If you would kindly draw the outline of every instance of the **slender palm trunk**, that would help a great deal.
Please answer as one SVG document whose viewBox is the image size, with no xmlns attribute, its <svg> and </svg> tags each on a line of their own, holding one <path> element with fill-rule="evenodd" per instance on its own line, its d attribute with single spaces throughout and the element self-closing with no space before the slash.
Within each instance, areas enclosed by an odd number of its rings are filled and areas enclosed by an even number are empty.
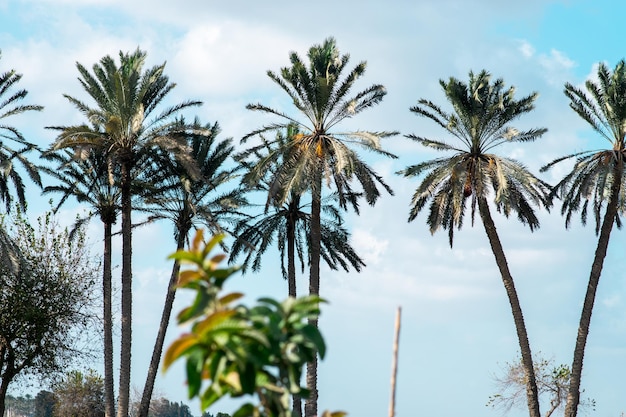
<svg viewBox="0 0 626 417">
<path fill-rule="evenodd" d="M 321 236 L 321 200 L 322 172 L 318 169 L 313 182 L 312 191 L 311 224 L 310 229 L 310 268 L 309 291 L 309 295 L 319 295 L 320 277 Z M 318 398 L 317 381 L 317 366 L 318 360 L 316 355 L 313 361 L 307 363 L 307 387 L 310 393 L 305 405 L 305 417 L 317 417 L 317 402 Z M 313 319 L 308 322 L 317 328 L 318 325 L 318 319 Z"/>
<path fill-rule="evenodd" d="M 288 295 L 291 297 L 297 297 L 296 286 L 296 278 L 295 255 L 295 231 L 297 219 L 297 214 L 299 203 L 299 197 L 292 197 L 292 198 L 289 204 L 289 210 L 287 222 L 287 239 L 288 285 Z"/>
<path fill-rule="evenodd" d="M 123 161 L 121 164 L 121 194 L 122 242 L 121 305 L 121 339 L 119 388 L 117 417 L 128 417 L 129 413 L 131 369 L 132 307 L 132 231 L 131 214 L 132 210 L 131 195 L 131 165 L 130 161 Z"/>
<path fill-rule="evenodd" d="M 105 417 L 113 417 L 115 413 L 114 381 L 113 368 L 112 308 L 112 254 L 111 250 L 112 230 L 112 222 L 103 219 L 104 227 L 104 242 L 103 265 L 103 308 L 104 330 L 104 385 Z"/>
<path fill-rule="evenodd" d="M 530 417 L 541 417 L 537 386 L 533 363 L 532 354 L 521 308 L 512 276 L 510 272 L 503 248 L 500 241 L 494 222 L 491 216 L 487 200 L 483 197 L 478 198 L 479 212 L 494 255 L 501 274 L 502 280 L 510 303 L 516 329 L 522 357 L 522 362 L 526 376 L 526 385 L 527 401 Z"/>
<path fill-rule="evenodd" d="M 146 381 L 142 396 L 138 417 L 147 417 L 148 413 L 156 377 L 160 363 L 165 338 L 170 319 L 177 286 L 180 264 L 177 259 L 174 263 L 168 287 L 159 329 L 155 343 Z M 179 230 L 179 236 L 177 242 L 177 251 L 184 248 L 184 243 L 188 233 L 189 229 L 185 230 Z"/>
<path fill-rule="evenodd" d="M 608 247 L 610 236 L 618 210 L 619 195 L 623 170 L 623 163 L 620 159 L 616 164 L 613 173 L 614 182 L 611 186 L 611 193 L 601 228 L 597 246 L 591 269 L 587 290 L 584 301 L 576 341 L 571 371 L 570 382 L 565 410 L 564 417 L 576 417 L 580 400 L 580 389 L 585 348 L 588 335 L 595 298 Z"/>
<path fill-rule="evenodd" d="M 291 201 L 289 207 L 289 216 L 287 226 L 287 235 L 288 279 L 288 295 L 295 298 L 297 296 L 296 287 L 295 249 L 295 224 L 297 220 L 295 216 L 294 209 L 296 212 L 299 204 L 299 196 L 296 200 L 295 196 Z M 302 417 L 302 404 L 301 397 L 294 393 L 292 400 L 292 409 L 293 417 Z"/>
</svg>

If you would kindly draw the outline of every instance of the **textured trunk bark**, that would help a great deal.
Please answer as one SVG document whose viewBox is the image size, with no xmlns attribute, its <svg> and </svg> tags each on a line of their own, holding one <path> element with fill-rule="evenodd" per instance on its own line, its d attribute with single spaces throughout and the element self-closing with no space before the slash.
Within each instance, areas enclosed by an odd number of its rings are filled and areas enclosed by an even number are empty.
<svg viewBox="0 0 626 417">
<path fill-rule="evenodd" d="M 5 408 L 5 402 L 8 389 L 8 386 L 10 382 L 10 379 L 5 375 L 4 374 L 0 384 L 0 416 L 4 416 Z"/>
<path fill-rule="evenodd" d="M 295 298 L 297 296 L 296 287 L 295 247 L 295 223 L 297 220 L 294 215 L 293 211 L 298 209 L 299 203 L 299 198 L 293 197 L 290 203 L 290 209 L 287 227 L 287 235 L 288 279 L 288 295 Z M 294 394 L 292 398 L 292 409 L 293 417 L 302 417 L 302 405 L 301 396 Z"/>
<path fill-rule="evenodd" d="M 291 297 L 296 297 L 296 278 L 295 255 L 295 225 L 297 220 L 293 211 L 298 209 L 299 204 L 293 197 L 289 205 L 289 214 L 287 226 L 287 235 L 288 279 L 288 295 Z"/>
<path fill-rule="evenodd" d="M 121 197 L 122 239 L 121 316 L 121 338 L 119 388 L 117 417 L 128 417 L 130 396 L 132 331 L 132 231 L 131 213 L 132 211 L 131 192 L 131 164 L 127 161 L 123 161 L 121 165 Z"/>
<path fill-rule="evenodd" d="M 5 368 L 0 381 L 0 416 L 4 416 L 5 408 L 5 402 L 9 384 L 17 374 L 15 366 L 14 357 L 9 348 L 7 348 L 8 352 L 4 351 L 4 362 Z"/>
<path fill-rule="evenodd" d="M 312 199 L 310 237 L 311 241 L 310 256 L 310 268 L 309 295 L 319 295 L 320 279 L 321 234 L 321 200 L 322 172 L 318 170 L 315 174 L 312 190 Z M 318 398 L 317 383 L 317 365 L 318 361 L 317 354 L 313 361 L 307 363 L 307 387 L 310 392 L 309 396 L 305 404 L 305 417 L 317 417 L 317 402 Z M 310 320 L 310 324 L 316 327 L 318 326 L 318 319 Z"/>
<path fill-rule="evenodd" d="M 619 194 L 623 172 L 623 163 L 620 159 L 616 165 L 613 174 L 617 181 L 613 181 L 611 188 L 610 199 L 608 203 L 607 208 L 601 227 L 594 259 L 592 265 L 587 289 L 582 310 L 576 342 L 571 370 L 570 383 L 564 415 L 564 417 L 576 417 L 580 400 L 580 390 L 584 353 L 589 330 L 596 293 L 608 247 L 610 236 L 618 210 Z"/>
<path fill-rule="evenodd" d="M 169 281 L 159 329 L 155 343 L 146 381 L 143 392 L 138 417 L 147 417 L 148 415 L 154 385 L 160 362 L 165 338 L 171 315 L 173 304 L 175 297 L 180 265 L 178 261 L 175 261 L 172 270 L 171 276 Z M 177 243 L 177 250 L 183 249 L 185 240 L 189 231 L 180 231 L 179 237 Z"/>
<path fill-rule="evenodd" d="M 500 271 L 502 280 L 510 303 L 518 338 L 524 370 L 526 375 L 526 389 L 528 409 L 530 417 L 541 417 L 537 386 L 533 363 L 532 354 L 521 308 L 512 276 L 509 270 L 505 254 L 498 235 L 495 225 L 491 216 L 487 200 L 482 197 L 478 199 L 479 212 L 497 264 Z"/>
<path fill-rule="evenodd" d="M 104 224 L 104 242 L 103 265 L 103 307 L 104 329 L 104 379 L 105 417 L 113 417 L 115 413 L 114 381 L 113 370 L 112 308 L 112 254 L 111 250 L 112 230 L 112 223 L 107 221 Z"/>
</svg>

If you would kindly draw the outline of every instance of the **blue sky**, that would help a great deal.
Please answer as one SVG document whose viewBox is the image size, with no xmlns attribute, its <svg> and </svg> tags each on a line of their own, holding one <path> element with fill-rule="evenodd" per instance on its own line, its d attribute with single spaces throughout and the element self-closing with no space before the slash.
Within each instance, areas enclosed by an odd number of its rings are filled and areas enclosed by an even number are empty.
<svg viewBox="0 0 626 417">
<path fill-rule="evenodd" d="M 86 99 L 77 80 L 76 61 L 88 67 L 105 55 L 142 48 L 148 52 L 148 66 L 167 61 L 166 73 L 177 85 L 171 100 L 199 99 L 206 103 L 195 113 L 205 122 L 219 121 L 225 137 L 237 139 L 270 120 L 245 110 L 245 105 L 257 101 L 291 111 L 288 101 L 265 74 L 287 64 L 292 49 L 304 56 L 308 47 L 334 35 L 341 51 L 350 53 L 352 66 L 365 59 L 369 67 L 359 87 L 382 82 L 389 92 L 382 104 L 345 123 L 345 128 L 400 131 L 435 138 L 443 137 L 437 126 L 408 112 L 420 97 L 446 106 L 437 80 L 451 76 L 466 80 L 468 71 L 486 69 L 515 87 L 519 96 L 540 92 L 535 111 L 517 122 L 519 127 L 548 127 L 548 133 L 535 143 L 500 149 L 523 162 L 534 172 L 549 160 L 579 150 L 604 146 L 569 108 L 563 92 L 563 83 L 582 84 L 601 60 L 611 67 L 626 56 L 622 33 L 625 6 L 613 1 L 545 1 L 507 2 L 488 0 L 390 1 L 317 1 L 314 5 L 291 1 L 264 2 L 76 0 L 0 0 L 0 70 L 14 68 L 25 75 L 20 86 L 29 89 L 29 101 L 47 106 L 43 113 L 13 119 L 13 123 L 39 146 L 48 147 L 55 135 L 43 127 L 81 122 L 80 116 L 61 95 L 65 93 Z M 423 215 L 408 225 L 408 204 L 417 182 L 393 175 L 398 170 L 433 156 L 400 135 L 385 142 L 384 147 L 400 157 L 396 160 L 364 155 L 396 192 L 394 196 L 384 196 L 374 208 L 364 207 L 360 216 L 346 214 L 354 245 L 369 265 L 361 274 L 323 271 L 321 293 L 330 301 L 319 323 L 329 345 L 328 357 L 320 366 L 320 409 L 345 409 L 351 416 L 370 417 L 385 415 L 388 406 L 393 325 L 396 306 L 403 306 L 396 416 L 497 416 L 502 413 L 484 406 L 496 389 L 492 378 L 504 362 L 515 360 L 518 350 L 512 318 L 497 269 L 482 227 L 466 224 L 450 250 L 445 232 L 429 234 Z M 498 215 L 495 219 L 517 285 L 533 350 L 560 363 L 570 363 L 580 311 L 596 241 L 593 228 L 574 223 L 567 231 L 558 209 L 541 214 L 542 228 L 532 233 L 512 219 Z M 596 400 L 595 416 L 616 417 L 626 410 L 622 386 L 626 367 L 626 323 L 623 231 L 615 230 L 606 260 L 587 346 L 583 379 L 586 395 Z M 164 259 L 174 247 L 169 224 L 157 224 L 135 231 L 135 306 L 133 385 L 142 388 L 171 264 Z M 253 296 L 283 297 L 288 291 L 278 268 L 278 255 L 269 254 L 262 273 L 240 277 L 231 285 Z M 181 367 L 159 377 L 157 391 L 173 400 L 186 400 Z M 48 200 L 32 187 L 28 192 L 31 216 L 46 210 Z M 94 222 L 89 228 L 96 252 L 100 245 L 100 226 Z M 554 184 L 567 167 L 558 167 L 541 178 Z M 64 213 L 66 219 L 84 208 L 69 205 Z M 227 401 L 212 411 L 232 411 Z M 306 289 L 306 276 L 301 276 L 298 287 Z M 175 309 L 180 309 L 186 297 L 181 295 Z M 171 327 L 170 340 L 181 330 Z M 525 410 L 513 411 L 509 415 L 522 416 Z"/>
</svg>

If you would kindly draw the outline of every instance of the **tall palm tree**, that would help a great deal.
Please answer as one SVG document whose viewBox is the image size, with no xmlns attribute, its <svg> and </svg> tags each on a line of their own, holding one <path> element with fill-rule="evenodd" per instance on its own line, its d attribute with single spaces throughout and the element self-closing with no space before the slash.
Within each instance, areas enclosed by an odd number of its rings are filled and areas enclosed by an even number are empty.
<svg viewBox="0 0 626 417">
<path fill-rule="evenodd" d="M 138 49 L 132 53 L 119 52 L 119 66 L 110 56 L 106 56 L 93 66 L 93 75 L 81 64 L 77 63 L 81 84 L 94 102 L 93 107 L 69 95 L 64 95 L 88 120 L 92 126 L 83 125 L 51 127 L 60 131 L 52 149 L 72 148 L 79 151 L 92 148 L 106 150 L 110 173 L 115 165 L 119 167 L 121 196 L 122 259 L 120 377 L 117 416 L 124 417 L 128 416 L 130 385 L 132 297 L 132 185 L 140 155 L 150 149 L 163 148 L 174 155 L 191 170 L 193 163 L 184 139 L 173 130 L 174 117 L 186 108 L 201 105 L 200 101 L 188 101 L 168 107 L 159 113 L 155 113 L 174 86 L 164 74 L 165 63 L 144 70 L 146 53 Z"/>
<path fill-rule="evenodd" d="M 440 151 L 451 152 L 451 156 L 434 159 L 410 166 L 399 172 L 407 177 L 425 175 L 412 197 L 409 221 L 413 221 L 430 200 L 428 223 L 432 234 L 441 227 L 448 230 L 450 243 L 452 247 L 454 228 L 462 228 L 468 198 L 470 202 L 472 224 L 477 209 L 495 257 L 511 307 L 519 341 L 524 369 L 526 373 L 528 406 L 531 417 L 540 417 L 539 402 L 530 346 L 520 304 L 514 284 L 490 209 L 488 199 L 493 191 L 495 208 L 508 217 L 513 211 L 520 221 L 530 227 L 531 231 L 540 226 L 532 205 L 545 204 L 549 188 L 517 161 L 491 153 L 494 148 L 509 143 L 533 141 L 545 133 L 547 129 L 534 129 L 519 131 L 508 124 L 533 109 L 537 94 L 533 93 L 516 101 L 513 88 L 506 89 L 502 78 L 491 83 L 490 74 L 483 70 L 477 74 L 470 72 L 468 85 L 452 77 L 447 81 L 440 80 L 441 86 L 454 111 L 449 114 L 429 100 L 421 99 L 410 111 L 433 120 L 451 135 L 450 141 L 429 139 L 411 134 L 406 136 L 424 146 Z"/>
<path fill-rule="evenodd" d="M 289 125 L 285 133 L 278 131 L 274 141 L 268 141 L 261 135 L 261 143 L 238 154 L 236 158 L 246 172 L 241 180 L 244 187 L 265 193 L 267 198 L 263 212 L 239 222 L 234 233 L 236 237 L 231 249 L 230 261 L 234 262 L 240 254 L 246 253 L 242 267 L 244 273 L 251 265 L 253 272 L 261 268 L 261 258 L 276 239 L 281 259 L 281 272 L 288 282 L 288 295 L 296 298 L 296 253 L 303 272 L 305 267 L 305 252 L 308 265 L 310 261 L 310 211 L 305 210 L 307 205 L 301 203 L 302 195 L 306 190 L 306 185 L 292 184 L 288 199 L 281 205 L 271 204 L 273 193 L 270 185 L 275 177 L 277 169 L 290 157 L 280 153 L 285 150 L 289 140 L 299 133 L 295 125 Z M 322 204 L 322 213 L 329 214 L 321 217 L 321 256 L 332 270 L 337 270 L 340 265 L 347 272 L 350 264 L 358 273 L 365 264 L 349 244 L 349 236 L 337 207 L 328 201 Z M 292 404 L 294 417 L 302 417 L 302 404 L 300 395 L 294 393 Z M 260 164 L 266 168 L 261 174 L 261 179 L 255 169 Z M 355 196 L 346 196 L 358 208 Z M 332 200 L 333 195 L 325 200 Z M 285 258 L 288 264 L 285 269 Z M 268 160 L 273 162 L 268 166 Z"/>
<path fill-rule="evenodd" d="M 562 157 L 546 165 L 542 170 L 547 170 L 559 162 L 575 158 L 576 161 L 571 171 L 554 187 L 552 196 L 559 196 L 562 200 L 561 213 L 566 216 L 566 228 L 570 223 L 572 215 L 580 210 L 582 223 L 585 224 L 588 212 L 592 209 L 596 222 L 596 234 L 599 234 L 578 329 L 571 371 L 570 383 L 564 416 L 569 417 L 576 417 L 580 398 L 580 388 L 584 354 L 596 293 L 614 223 L 620 226 L 619 210 L 624 198 L 624 163 L 626 156 L 626 62 L 622 59 L 612 72 L 603 62 L 598 65 L 597 81 L 587 80 L 584 89 L 566 83 L 565 94 L 570 100 L 570 107 L 598 133 L 611 146 L 607 149 L 584 151 Z M 606 208 L 603 217 L 601 212 L 606 204 Z"/>
<path fill-rule="evenodd" d="M 392 192 L 383 179 L 361 160 L 351 146 L 357 146 L 388 156 L 394 156 L 381 148 L 380 139 L 398 134 L 394 132 L 355 131 L 347 132 L 334 131 L 338 124 L 381 102 L 387 91 L 382 85 L 373 85 L 358 93 L 350 95 L 355 82 L 365 73 L 366 63 L 362 61 L 342 78 L 350 57 L 346 54 L 340 55 L 333 38 L 328 38 L 320 45 L 313 45 L 308 52 L 309 65 L 305 65 L 296 52 L 290 54 L 290 66 L 282 68 L 279 74 L 269 71 L 268 75 L 291 99 L 300 116 L 294 116 L 261 104 L 248 104 L 248 109 L 266 113 L 278 118 L 278 122 L 265 126 L 246 135 L 242 141 L 269 131 L 285 130 L 293 123 L 301 133 L 292 138 L 281 153 L 290 156 L 279 169 L 272 185 L 272 201 L 279 205 L 285 202 L 294 186 L 298 187 L 307 180 L 312 196 L 310 238 L 310 269 L 309 294 L 319 295 L 321 246 L 321 208 L 323 180 L 335 187 L 341 208 L 346 208 L 348 196 L 354 196 L 350 180 L 355 178 L 362 187 L 364 197 L 369 204 L 374 204 L 380 195 L 378 184 L 390 193 Z M 317 416 L 317 359 L 307 365 L 307 386 L 311 392 L 305 407 L 305 417 Z M 317 326 L 317 318 L 310 323 Z M 258 165 L 257 170 L 266 169 Z M 266 163 L 272 164 L 271 157 Z"/>
<path fill-rule="evenodd" d="M 112 417 L 115 413 L 114 379 L 113 368 L 113 348 L 112 289 L 112 226 L 116 223 L 120 208 L 120 191 L 118 186 L 112 184 L 109 180 L 107 158 L 101 150 L 94 149 L 83 159 L 77 159 L 69 152 L 65 150 L 44 153 L 43 158 L 55 165 L 48 167 L 41 167 L 41 170 L 56 180 L 57 184 L 44 187 L 43 194 L 58 193 L 62 195 L 54 210 L 58 210 L 71 196 L 75 197 L 78 202 L 88 204 L 95 210 L 87 216 L 77 220 L 76 227 L 72 230 L 80 230 L 80 226 L 96 215 L 101 219 L 104 230 L 103 269 L 102 286 L 103 290 L 104 368 L 105 417 Z"/>
<path fill-rule="evenodd" d="M 6 118 L 32 111 L 41 111 L 44 106 L 21 104 L 26 97 L 28 93 L 25 89 L 14 90 L 23 76 L 12 69 L 0 74 L 0 198 L 5 204 L 6 211 L 9 212 L 13 203 L 13 188 L 20 209 L 25 210 L 26 205 L 24 180 L 18 171 L 13 166 L 15 161 L 19 162 L 30 179 L 36 184 L 41 187 L 41 180 L 37 167 L 25 156 L 30 150 L 37 149 L 35 145 L 27 141 L 21 132 L 16 128 L 5 123 Z M 17 260 L 18 252 L 17 248 L 6 234 L 4 228 L 0 227 L 0 262 L 13 268 L 18 268 Z M 18 146 L 14 148 L 11 143 Z"/>
<path fill-rule="evenodd" d="M 191 132 L 183 135 L 191 150 L 191 156 L 196 163 L 200 173 L 200 177 L 195 178 L 190 175 L 186 166 L 170 156 L 167 152 L 163 151 L 149 159 L 150 166 L 143 169 L 140 180 L 152 183 L 147 197 L 145 210 L 153 215 L 153 219 L 170 219 L 173 224 L 177 250 L 182 250 L 188 242 L 190 232 L 193 228 L 205 227 L 214 234 L 222 233 L 225 225 L 232 224 L 236 221 L 238 208 L 246 205 L 246 201 L 239 189 L 222 192 L 223 186 L 234 178 L 238 167 L 225 167 L 234 149 L 231 139 L 217 140 L 220 129 L 218 123 L 203 125 L 196 119 L 191 126 Z M 173 265 L 159 328 L 139 409 L 139 417 L 147 417 L 155 381 L 160 362 L 163 346 L 175 296 L 180 265 L 177 259 Z M 174 129 L 182 129 L 187 125 L 182 118 Z"/>
</svg>

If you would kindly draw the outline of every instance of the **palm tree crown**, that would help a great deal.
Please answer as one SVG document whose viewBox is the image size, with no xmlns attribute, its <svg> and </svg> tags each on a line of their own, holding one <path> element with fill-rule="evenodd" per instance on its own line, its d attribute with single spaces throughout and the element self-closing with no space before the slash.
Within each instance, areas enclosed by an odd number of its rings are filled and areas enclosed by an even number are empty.
<svg viewBox="0 0 626 417">
<path fill-rule="evenodd" d="M 442 151 L 451 151 L 453 156 L 434 159 L 410 166 L 399 172 L 407 177 L 426 175 L 412 197 L 409 221 L 413 221 L 430 200 L 428 223 L 433 234 L 440 226 L 448 230 L 450 246 L 453 242 L 454 228 L 462 228 L 467 200 L 471 200 L 471 214 L 473 223 L 478 199 L 488 197 L 491 188 L 495 194 L 494 202 L 498 211 L 503 212 L 508 217 L 514 211 L 522 223 L 527 224 L 532 231 L 540 225 L 532 205 L 542 205 L 546 200 L 548 185 L 533 175 L 518 161 L 492 153 L 493 149 L 507 143 L 526 142 L 533 141 L 547 131 L 543 128 L 520 131 L 508 124 L 512 121 L 532 110 L 538 94 L 534 93 L 516 101 L 513 87 L 505 89 L 502 78 L 490 83 L 490 74 L 483 70 L 477 74 L 470 72 L 469 83 L 464 83 L 452 77 L 447 81 L 439 80 L 444 92 L 454 111 L 448 114 L 431 101 L 421 99 L 410 111 L 434 121 L 454 137 L 454 142 L 429 139 L 411 134 L 406 136 L 427 147 Z"/>
<path fill-rule="evenodd" d="M 5 204 L 6 212 L 10 211 L 13 199 L 9 184 L 13 185 L 21 211 L 26 209 L 24 181 L 20 174 L 13 167 L 13 161 L 18 160 L 31 180 L 41 187 L 41 180 L 36 166 L 25 157 L 25 153 L 36 148 L 34 144 L 27 141 L 17 128 L 4 123 L 4 119 L 30 111 L 41 111 L 44 106 L 20 104 L 28 93 L 25 89 L 13 90 L 23 76 L 14 70 L 10 70 L 0 74 L 0 198 Z M 10 146 L 11 142 L 18 144 L 17 149 Z"/>
<path fill-rule="evenodd" d="M 23 178 L 18 171 L 13 168 L 14 161 L 18 161 L 32 181 L 39 186 L 42 186 L 38 168 L 24 155 L 29 151 L 36 148 L 34 144 L 28 142 L 19 130 L 13 126 L 6 124 L 4 119 L 30 111 L 41 111 L 44 106 L 20 104 L 28 93 L 25 89 L 14 90 L 22 76 L 13 69 L 0 74 L 0 200 L 4 201 L 6 212 L 10 211 L 13 201 L 12 187 L 16 195 L 20 210 L 26 210 L 25 186 Z M 14 270 L 19 269 L 19 249 L 6 233 L 4 227 L 0 227 L 0 261 Z M 19 145 L 15 149 L 11 143 Z"/>
<path fill-rule="evenodd" d="M 284 159 L 270 186 L 273 193 L 271 199 L 281 203 L 286 200 L 293 187 L 302 188 L 297 182 L 306 182 L 311 189 L 322 185 L 310 180 L 319 175 L 335 186 L 341 206 L 345 208 L 348 202 L 346 196 L 354 195 L 350 181 L 354 176 L 363 188 L 363 192 L 368 203 L 373 204 L 380 195 L 377 183 L 391 193 L 391 189 L 368 165 L 363 162 L 351 147 L 357 146 L 392 157 L 396 157 L 381 148 L 380 139 L 398 134 L 395 132 L 380 132 L 364 131 L 340 132 L 332 130 L 343 120 L 350 118 L 379 103 L 387 93 L 383 85 L 374 85 L 352 96 L 348 96 L 355 81 L 365 73 L 366 63 L 362 61 L 342 79 L 341 75 L 345 71 L 349 58 L 347 54 L 340 56 L 334 38 L 327 38 L 323 44 L 311 47 L 308 54 L 310 65 L 306 66 L 295 52 L 290 53 L 291 66 L 282 68 L 279 75 L 269 70 L 267 75 L 288 94 L 297 110 L 305 116 L 305 120 L 300 120 L 287 114 L 260 104 L 250 104 L 246 108 L 275 115 L 283 121 L 262 127 L 244 136 L 242 143 L 250 138 L 268 131 L 284 131 L 295 128 L 299 133 L 267 155 L 265 159 L 260 161 L 252 172 L 250 178 L 256 173 L 260 178 L 267 169 L 268 165 L 275 164 L 278 158 Z"/>
<path fill-rule="evenodd" d="M 224 191 L 222 186 L 236 178 L 238 167 L 226 166 L 234 150 L 231 138 L 218 140 L 221 129 L 217 122 L 213 124 L 201 125 L 197 118 L 190 125 L 181 117 L 173 128 L 184 136 L 190 152 L 190 156 L 195 163 L 199 176 L 191 175 L 185 163 L 171 158 L 167 151 L 159 150 L 148 159 L 148 165 L 143 168 L 138 180 L 144 185 L 144 210 L 152 214 L 155 219 L 168 218 L 174 223 L 174 237 L 177 242 L 182 235 L 183 242 L 187 240 L 187 235 L 193 227 L 205 227 L 213 234 L 223 233 L 226 225 L 234 225 L 239 216 L 238 210 L 248 204 L 240 189 Z"/>
<path fill-rule="evenodd" d="M 613 72 L 603 63 L 598 64 L 597 81 L 587 80 L 583 90 L 569 83 L 565 84 L 565 94 L 570 100 L 570 107 L 598 133 L 611 146 L 607 149 L 596 149 L 579 152 L 558 158 L 543 167 L 541 171 L 546 171 L 560 162 L 571 159 L 576 159 L 575 164 L 567 175 L 554 187 L 552 195 L 560 197 L 562 201 L 561 211 L 566 219 L 566 227 L 570 226 L 572 215 L 580 210 L 582 224 L 586 224 L 588 214 L 591 208 L 596 222 L 596 230 L 598 234 L 601 223 L 601 211 L 604 205 L 615 198 L 610 192 L 616 178 L 622 178 L 617 172 L 624 163 L 626 152 L 626 62 L 622 59 Z M 620 190 L 618 200 L 623 204 L 625 188 L 618 182 Z M 620 225 L 620 217 L 615 215 L 615 223 Z"/>
</svg>

